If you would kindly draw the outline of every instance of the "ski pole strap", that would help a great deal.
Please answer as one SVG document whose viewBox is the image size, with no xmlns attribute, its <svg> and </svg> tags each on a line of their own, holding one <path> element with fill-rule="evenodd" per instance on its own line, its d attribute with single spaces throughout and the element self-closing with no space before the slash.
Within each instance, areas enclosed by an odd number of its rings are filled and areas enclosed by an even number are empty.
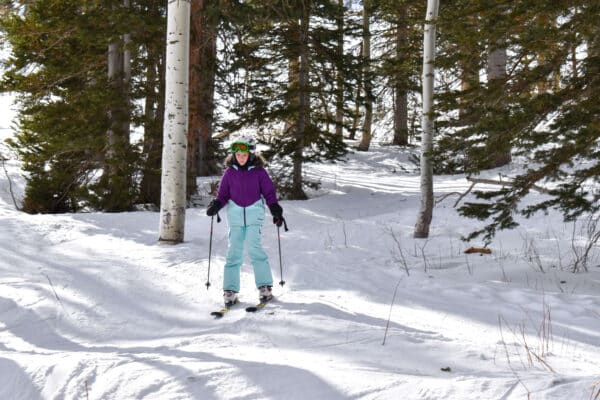
<svg viewBox="0 0 600 400">
<path fill-rule="evenodd" d="M 285 231 L 287 232 L 289 230 L 287 224 L 287 223 L 284 217 L 282 215 L 281 219 L 283 223 Z"/>
<path fill-rule="evenodd" d="M 218 212 L 217 212 L 216 216 L 217 214 L 217 223 L 220 223 L 221 221 L 221 219 Z"/>
</svg>

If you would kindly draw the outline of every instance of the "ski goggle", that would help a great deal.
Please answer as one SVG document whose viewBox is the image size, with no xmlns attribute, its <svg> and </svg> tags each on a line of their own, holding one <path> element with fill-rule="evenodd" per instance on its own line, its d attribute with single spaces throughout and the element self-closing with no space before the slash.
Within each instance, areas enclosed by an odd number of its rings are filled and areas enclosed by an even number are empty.
<svg viewBox="0 0 600 400">
<path fill-rule="evenodd" d="M 243 152 L 249 152 L 250 150 L 250 145 L 249 147 L 248 143 L 240 142 L 236 142 L 231 145 L 231 149 L 232 153 Z"/>
</svg>

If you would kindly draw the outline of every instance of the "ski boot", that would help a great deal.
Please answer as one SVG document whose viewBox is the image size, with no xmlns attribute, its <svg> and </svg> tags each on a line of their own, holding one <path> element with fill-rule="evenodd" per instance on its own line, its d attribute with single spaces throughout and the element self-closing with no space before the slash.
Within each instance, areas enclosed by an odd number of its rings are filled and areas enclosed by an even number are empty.
<svg viewBox="0 0 600 400">
<path fill-rule="evenodd" d="M 229 290 L 225 290 L 223 295 L 224 303 L 226 307 L 229 307 L 237 303 L 238 301 L 237 293 L 233 291 Z"/>
<path fill-rule="evenodd" d="M 259 299 L 261 302 L 265 302 L 269 301 L 273 298 L 272 291 L 272 286 L 261 286 L 257 289 L 259 289 Z"/>
</svg>

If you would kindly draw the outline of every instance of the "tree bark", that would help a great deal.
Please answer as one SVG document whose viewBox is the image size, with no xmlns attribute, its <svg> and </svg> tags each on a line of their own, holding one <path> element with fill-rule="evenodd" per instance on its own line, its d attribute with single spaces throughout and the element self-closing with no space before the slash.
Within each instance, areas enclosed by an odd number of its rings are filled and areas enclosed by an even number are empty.
<svg viewBox="0 0 600 400">
<path fill-rule="evenodd" d="M 164 55 L 162 51 L 157 51 L 149 46 L 145 64 L 147 69 L 144 110 L 144 136 L 143 153 L 145 156 L 142 180 L 140 186 L 140 197 L 139 201 L 143 203 L 151 203 L 157 206 L 160 206 L 161 190 L 161 175 L 160 171 L 161 167 L 162 131 L 164 116 L 164 107 L 165 96 L 164 79 Z"/>
<path fill-rule="evenodd" d="M 349 134 L 349 140 L 355 140 L 359 122 L 360 116 L 361 94 L 363 83 L 363 75 L 365 74 L 360 70 L 357 82 L 354 100 L 354 111 L 352 115 L 352 123 Z M 361 48 L 360 53 L 362 56 L 362 48 L 364 45 L 364 40 L 361 44 Z"/>
<path fill-rule="evenodd" d="M 464 98 L 469 97 L 468 92 L 480 86 L 479 65 L 477 56 L 479 52 L 476 41 L 473 40 L 477 33 L 477 28 L 470 29 L 470 35 L 467 35 L 467 39 L 462 41 L 459 45 L 459 50 L 464 56 L 459 63 L 461 84 L 461 91 L 463 96 L 460 100 L 459 117 L 460 125 L 465 126 L 472 125 L 474 122 L 469 109 L 471 105 L 470 101 Z M 478 27 L 478 17 L 475 15 L 470 15 L 465 17 L 470 27 Z"/>
<path fill-rule="evenodd" d="M 430 225 L 432 220 L 432 215 L 434 202 L 433 191 L 433 168 L 431 158 L 431 152 L 433 148 L 433 135 L 434 129 L 433 102 L 435 70 L 433 65 L 435 58 L 435 40 L 436 22 L 438 14 L 439 4 L 439 0 L 427 0 L 427 11 L 424 32 L 423 71 L 423 86 L 422 147 L 420 164 L 421 170 L 421 203 L 415 226 L 414 235 L 415 238 L 428 238 Z"/>
<path fill-rule="evenodd" d="M 196 191 L 196 177 L 211 175 L 217 173 L 217 166 L 209 151 L 209 144 L 212 137 L 212 129 L 215 109 L 214 100 L 216 65 L 216 40 L 219 17 L 218 9 L 219 5 L 218 0 L 191 0 L 190 42 L 190 71 L 189 94 L 189 116 L 187 178 L 187 193 L 188 197 Z"/>
<path fill-rule="evenodd" d="M 300 57 L 298 79 L 298 117 L 296 125 L 295 138 L 296 145 L 293 160 L 293 170 L 291 194 L 291 198 L 298 200 L 306 199 L 307 197 L 303 189 L 303 179 L 302 174 L 303 156 L 304 140 L 308 116 L 309 105 L 308 86 L 309 81 L 308 74 L 308 37 L 311 0 L 305 0 L 301 2 L 302 6 L 302 14 L 299 29 L 299 39 Z"/>
<path fill-rule="evenodd" d="M 108 77 L 109 83 L 119 95 L 122 91 L 123 60 L 120 41 L 112 41 L 108 47 Z M 109 111 L 110 127 L 107 134 L 108 138 L 108 145 L 106 158 L 110 161 L 116 158 L 116 148 L 119 141 L 123 134 L 122 129 L 122 121 L 123 113 L 120 106 L 117 102 L 113 102 Z M 108 170 L 109 180 L 117 173 L 109 163 Z"/>
<path fill-rule="evenodd" d="M 364 2 L 363 11 L 363 42 L 362 55 L 364 75 L 365 111 L 365 115 L 362 128 L 362 137 L 357 149 L 360 151 L 368 151 L 372 138 L 373 101 L 371 67 L 371 43 L 370 20 L 370 9 L 369 0 Z"/>
<path fill-rule="evenodd" d="M 487 67 L 487 73 L 488 81 L 490 86 L 497 85 L 502 85 L 506 77 L 507 51 L 500 41 L 488 52 Z M 512 158 L 510 144 L 500 138 L 490 138 L 490 148 L 488 152 L 489 156 L 489 168 L 497 168 L 505 165 L 511 162 Z M 498 146 L 499 142 L 503 144 L 502 146 Z"/>
<path fill-rule="evenodd" d="M 335 121 L 336 127 L 335 134 L 339 137 L 343 137 L 344 102 L 344 70 L 343 72 L 344 64 L 344 4 L 343 0 L 338 0 L 339 11 L 337 23 L 338 34 L 337 53 L 338 53 L 336 71 L 336 112 Z"/>
<path fill-rule="evenodd" d="M 402 73 L 396 76 L 394 91 L 395 92 L 394 101 L 394 130 L 393 145 L 408 146 L 408 106 L 407 83 L 407 77 Z M 396 38 L 396 48 L 397 62 L 400 70 L 403 70 L 402 66 L 406 58 L 405 54 L 406 50 L 408 30 L 406 19 L 407 9 L 408 5 L 403 5 L 400 11 L 397 23 Z"/>
<path fill-rule="evenodd" d="M 106 188 L 103 198 L 102 207 L 108 211 L 124 211 L 130 208 L 133 200 L 130 195 L 131 181 L 127 158 L 129 148 L 130 138 L 129 87 L 131 76 L 130 60 L 131 56 L 128 46 L 130 41 L 130 34 L 123 34 L 108 45 L 108 80 L 113 92 L 113 98 L 109 110 L 110 127 L 107 132 L 107 148 L 105 159 L 104 184 Z M 125 8 L 129 8 L 129 0 L 122 0 Z"/>
<path fill-rule="evenodd" d="M 190 0 L 169 0 L 167 15 L 166 66 L 165 111 L 163 135 L 163 140 L 161 192 L 161 210 L 159 230 L 159 241 L 170 243 L 181 243 L 184 239 L 185 214 L 186 206 L 186 169 L 187 147 L 188 113 L 189 46 Z"/>
</svg>

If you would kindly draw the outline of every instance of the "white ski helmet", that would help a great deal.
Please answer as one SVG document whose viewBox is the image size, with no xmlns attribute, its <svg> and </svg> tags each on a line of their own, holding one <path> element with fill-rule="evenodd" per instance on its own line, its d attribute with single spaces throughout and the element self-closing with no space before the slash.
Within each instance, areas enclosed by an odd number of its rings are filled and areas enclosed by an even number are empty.
<svg viewBox="0 0 600 400">
<path fill-rule="evenodd" d="M 233 149 L 233 145 L 239 143 L 247 144 L 248 146 L 249 152 L 254 152 L 256 148 L 256 141 L 254 138 L 247 136 L 240 136 L 231 142 L 230 149 L 230 150 Z"/>
</svg>

